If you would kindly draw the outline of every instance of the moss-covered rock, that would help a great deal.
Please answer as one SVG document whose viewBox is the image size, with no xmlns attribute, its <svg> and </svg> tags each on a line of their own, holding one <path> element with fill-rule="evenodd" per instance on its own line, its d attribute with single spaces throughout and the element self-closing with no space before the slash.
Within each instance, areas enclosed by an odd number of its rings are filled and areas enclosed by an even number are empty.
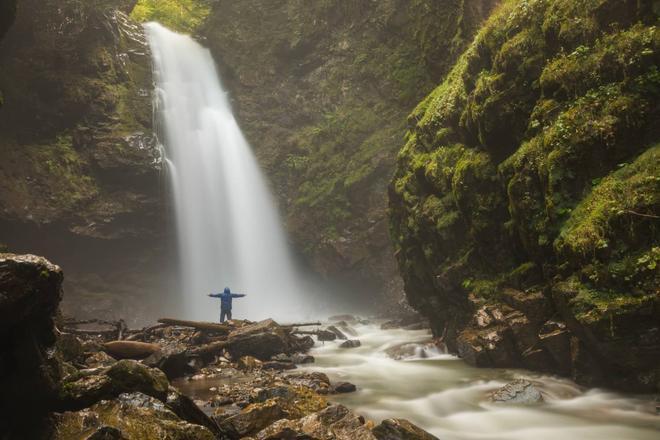
<svg viewBox="0 0 660 440">
<path fill-rule="evenodd" d="M 601 360 L 602 370 L 622 377 L 607 384 L 654 390 L 658 383 L 643 377 L 653 366 L 643 360 L 659 353 L 658 343 L 628 335 L 656 331 L 659 294 L 657 268 L 659 189 L 658 132 L 653 126 L 659 115 L 657 103 L 660 86 L 658 71 L 660 36 L 650 1 L 566 0 L 512 0 L 501 3 L 445 79 L 410 115 L 406 143 L 399 153 L 396 172 L 390 188 L 391 232 L 410 303 L 431 318 L 436 332 L 447 336 L 450 348 L 461 331 L 476 326 L 475 309 L 486 304 L 501 305 L 506 287 L 534 293 L 542 292 L 554 302 L 544 319 L 550 319 L 558 308 L 571 331 L 590 354 Z M 632 356 L 618 362 L 612 339 L 618 330 L 634 348 Z M 583 379 L 589 376 L 589 363 L 573 361 L 573 376 Z M 513 334 L 512 347 L 517 347 L 506 362 L 519 365 L 522 353 Z M 597 330 L 600 323 L 615 319 L 610 337 Z M 505 318 L 491 324 L 515 330 L 517 320 Z M 546 350 L 534 337 L 528 353 Z M 617 313 L 627 316 L 616 329 Z"/>
<path fill-rule="evenodd" d="M 140 392 L 163 401 L 167 398 L 169 383 L 164 373 L 158 369 L 148 367 L 136 361 L 130 360 L 120 360 L 104 370 L 82 370 L 67 377 L 62 383 L 60 387 L 59 405 L 61 409 L 81 409 L 92 405 L 98 401 L 112 399 L 123 393 Z"/>
<path fill-rule="evenodd" d="M 238 438 L 253 435 L 275 422 L 282 419 L 296 420 L 321 410 L 328 406 L 327 400 L 309 388 L 302 386 L 281 385 L 268 388 L 255 390 L 255 394 L 251 404 L 242 409 L 240 413 L 223 419 L 222 416 L 217 416 L 220 427 L 232 438 Z"/>
<path fill-rule="evenodd" d="M 5 91 L 5 105 L 0 115 L 0 127 L 2 134 L 3 161 L 0 167 L 0 198 L 4 207 L 3 218 L 41 224 L 64 221 L 70 231 L 80 235 L 108 238 L 122 234 L 130 235 L 129 225 L 119 225 L 130 218 L 120 218 L 140 209 L 135 197 L 144 198 L 157 187 L 157 179 L 148 187 L 148 178 L 157 178 L 157 152 L 151 136 L 151 78 L 150 63 L 140 27 L 128 19 L 117 2 L 33 1 L 27 0 L 21 3 L 15 25 L 3 41 L 0 57 L 4 68 L 0 72 L 0 85 Z"/>
<path fill-rule="evenodd" d="M 62 366 L 53 349 L 56 339 L 54 318 L 62 296 L 62 270 L 44 258 L 33 255 L 20 255 L 0 253 L 0 347 L 0 388 L 2 392 L 0 399 L 0 431 L 9 438 L 31 437 L 40 439 L 41 431 L 45 426 L 46 413 L 52 410 L 56 400 L 58 383 L 63 373 Z"/>
<path fill-rule="evenodd" d="M 203 426 L 186 422 L 180 419 L 160 401 L 141 393 L 128 393 L 120 395 L 116 400 L 104 400 L 86 409 L 75 412 L 66 412 L 58 417 L 55 430 L 51 438 L 64 440 L 75 439 L 104 438 L 133 440 L 150 439 L 177 440 L 211 440 L 216 438 L 210 430 Z"/>
</svg>

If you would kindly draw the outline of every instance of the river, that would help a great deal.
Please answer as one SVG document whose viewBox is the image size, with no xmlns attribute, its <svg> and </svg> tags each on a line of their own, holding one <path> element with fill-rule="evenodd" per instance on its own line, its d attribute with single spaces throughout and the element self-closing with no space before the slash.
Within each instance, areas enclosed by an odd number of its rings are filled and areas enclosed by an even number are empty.
<svg viewBox="0 0 660 440">
<path fill-rule="evenodd" d="M 391 417 L 407 419 L 432 433 L 442 440 L 491 439 L 577 440 L 592 439 L 655 439 L 660 438 L 660 416 L 656 415 L 656 405 L 651 397 L 627 395 L 600 389 L 585 389 L 566 379 L 519 370 L 473 368 L 455 356 L 441 353 L 436 349 L 423 344 L 430 339 L 429 331 L 381 330 L 379 325 L 367 324 L 353 327 L 362 346 L 343 350 L 337 342 L 318 343 L 312 352 L 317 361 L 301 369 L 324 372 L 334 381 L 348 381 L 357 385 L 358 392 L 332 396 L 331 400 L 344 404 L 359 413 L 376 421 Z M 488 394 L 516 378 L 526 378 L 533 382 L 544 396 L 544 403 L 530 406 L 519 406 L 489 403 Z M 401 359 L 396 360 L 387 355 L 387 350 L 403 344 L 408 346 L 396 351 L 411 352 Z"/>
</svg>

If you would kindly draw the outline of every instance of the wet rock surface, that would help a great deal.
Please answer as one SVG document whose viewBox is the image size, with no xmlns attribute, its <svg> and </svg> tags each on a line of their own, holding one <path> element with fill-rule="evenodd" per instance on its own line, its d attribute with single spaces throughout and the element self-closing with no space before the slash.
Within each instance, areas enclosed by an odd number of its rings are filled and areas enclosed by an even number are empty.
<svg viewBox="0 0 660 440">
<path fill-rule="evenodd" d="M 152 397 L 139 393 L 126 393 L 113 400 L 103 400 L 88 408 L 75 412 L 66 412 L 57 417 L 57 425 L 53 438 L 59 440 L 68 440 L 74 438 L 114 439 L 139 440 L 143 439 L 192 440 L 212 440 L 217 438 L 212 431 L 201 425 L 182 420 L 162 402 Z"/>
<path fill-rule="evenodd" d="M 340 348 L 356 348 L 361 346 L 361 342 L 359 340 L 355 339 L 356 340 L 347 340 L 343 342 L 340 344 Z"/>
<path fill-rule="evenodd" d="M 59 332 L 53 324 L 61 294 L 62 270 L 40 257 L 0 254 L 0 314 L 6 318 L 0 324 L 3 340 L 23 335 L 28 343 L 17 352 L 5 351 L 13 346 L 3 345 L 2 370 L 14 374 L 1 379 L 14 379 L 16 384 L 6 383 L 3 395 L 3 415 L 11 415 L 15 424 L 8 427 L 3 416 L 0 427 L 11 434 L 9 438 L 90 439 L 171 439 L 175 440 L 261 438 L 310 438 L 327 439 L 426 438 L 422 430 L 402 420 L 385 423 L 374 431 L 374 423 L 340 405 L 329 404 L 328 395 L 357 391 L 356 385 L 348 382 L 332 383 L 326 374 L 307 370 L 296 373 L 297 364 L 314 362 L 314 358 L 306 352 L 325 330 L 303 331 L 294 324 L 283 326 L 270 319 L 258 322 L 235 320 L 223 324 L 169 319 L 141 329 L 129 329 L 123 321 L 82 320 L 58 317 Z M 23 356 L 39 361 L 20 370 L 11 370 L 10 362 Z M 357 340 L 339 339 L 326 344 L 357 344 Z"/>
<path fill-rule="evenodd" d="M 56 343 L 55 315 L 62 296 L 61 286 L 63 278 L 61 269 L 44 258 L 30 255 L 0 254 L 0 388 L 2 392 L 0 396 L 0 432 L 39 430 L 43 417 L 51 408 L 57 396 L 58 384 L 62 374 L 61 361 L 53 349 Z M 66 356 L 76 356 L 70 352 Z M 70 351 L 77 351 L 78 346 Z"/>
<path fill-rule="evenodd" d="M 407 420 L 403 419 L 385 419 L 371 431 L 378 440 L 438 440 L 436 437 L 413 424 Z"/>
<path fill-rule="evenodd" d="M 543 397 L 539 390 L 528 380 L 519 379 L 504 386 L 490 395 L 491 400 L 496 403 L 511 404 L 524 404 L 522 405 L 533 404 L 543 402 Z"/>
</svg>

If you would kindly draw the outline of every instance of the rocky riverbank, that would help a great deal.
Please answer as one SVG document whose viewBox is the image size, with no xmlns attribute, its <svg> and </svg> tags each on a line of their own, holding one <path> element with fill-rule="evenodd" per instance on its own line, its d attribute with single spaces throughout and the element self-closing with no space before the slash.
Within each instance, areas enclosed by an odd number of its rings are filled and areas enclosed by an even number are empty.
<svg viewBox="0 0 660 440">
<path fill-rule="evenodd" d="M 307 352 L 316 342 L 296 325 L 284 326 L 270 320 L 255 322 L 237 320 L 222 324 L 163 319 L 161 323 L 138 330 L 129 330 L 122 322 L 78 321 L 63 318 L 57 311 L 61 300 L 63 275 L 60 268 L 41 257 L 30 255 L 0 254 L 0 334 L 2 338 L 0 365 L 2 388 L 0 438 L 109 439 L 235 439 L 249 437 L 260 439 L 283 438 L 360 439 L 434 438 L 429 434 L 405 420 L 389 419 L 377 425 L 341 405 L 330 404 L 325 395 L 356 390 L 350 383 L 331 383 L 326 374 L 310 372 L 295 374 L 296 364 L 314 362 Z M 203 399 L 193 400 L 172 384 L 202 384 L 211 380 L 222 384 L 208 388 Z M 313 332 L 321 340 L 345 337 L 351 327 L 339 322 L 335 327 Z"/>
</svg>

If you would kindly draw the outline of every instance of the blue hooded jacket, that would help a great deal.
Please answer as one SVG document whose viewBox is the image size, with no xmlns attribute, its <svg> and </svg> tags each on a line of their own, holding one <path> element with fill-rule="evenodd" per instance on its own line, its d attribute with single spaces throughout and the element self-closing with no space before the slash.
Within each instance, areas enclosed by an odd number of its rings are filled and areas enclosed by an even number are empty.
<svg viewBox="0 0 660 440">
<path fill-rule="evenodd" d="M 225 287 L 224 292 L 215 294 L 209 294 L 210 297 L 219 298 L 221 299 L 221 309 L 228 310 L 232 310 L 232 302 L 233 298 L 245 297 L 247 295 L 243 294 L 232 293 L 228 287 Z"/>
</svg>

